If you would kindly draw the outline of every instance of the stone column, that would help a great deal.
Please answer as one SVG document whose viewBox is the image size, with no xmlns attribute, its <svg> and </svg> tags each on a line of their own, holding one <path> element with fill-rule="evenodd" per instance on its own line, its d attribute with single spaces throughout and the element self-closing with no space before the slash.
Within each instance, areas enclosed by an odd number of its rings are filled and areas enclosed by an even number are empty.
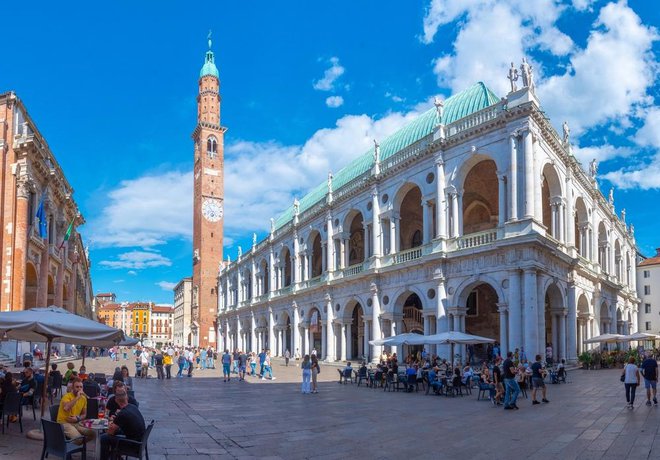
<svg viewBox="0 0 660 460">
<path fill-rule="evenodd" d="M 455 238 L 459 236 L 459 211 L 458 196 L 457 191 L 453 190 L 450 196 L 451 197 L 452 227 L 451 237 Z"/>
<path fill-rule="evenodd" d="M 571 169 L 568 167 L 566 178 L 566 188 L 565 186 L 566 194 L 566 242 L 567 246 L 576 246 L 575 224 L 574 207 L 572 191 L 572 176 Z"/>
<path fill-rule="evenodd" d="M 345 332 L 346 348 L 345 359 L 351 360 L 353 356 L 353 352 L 352 345 L 353 347 L 352 338 L 352 322 L 347 324 L 346 325 L 346 334 Z M 359 345 L 358 348 L 359 350 Z"/>
<path fill-rule="evenodd" d="M 276 277 L 275 270 L 274 251 L 272 245 L 270 245 L 269 250 L 269 267 L 268 272 L 269 280 L 268 284 L 269 292 L 269 298 L 276 289 L 275 283 Z"/>
<path fill-rule="evenodd" d="M 518 192 L 517 177 L 518 173 L 517 168 L 517 157 L 518 153 L 517 144 L 517 134 L 510 134 L 510 159 L 509 182 L 509 213 L 509 220 L 517 220 L 518 216 Z"/>
<path fill-rule="evenodd" d="M 568 310 L 564 308 L 559 315 L 559 348 L 557 351 L 557 359 L 560 360 L 563 358 L 566 359 L 567 342 L 566 329 L 567 316 Z"/>
<path fill-rule="evenodd" d="M 436 238 L 447 238 L 447 222 L 446 206 L 447 206 L 445 194 L 445 182 L 444 163 L 441 157 L 436 157 L 435 161 L 436 171 Z"/>
<path fill-rule="evenodd" d="M 346 325 L 345 323 L 341 323 L 341 341 L 340 360 L 342 361 L 346 361 L 347 357 L 346 349 L 347 345 L 346 330 Z"/>
<path fill-rule="evenodd" d="M 388 336 L 391 337 L 397 335 L 397 331 L 395 321 L 393 317 L 390 321 L 389 326 L 390 332 Z M 390 346 L 390 351 L 392 354 L 397 353 L 398 356 L 398 347 L 396 346 Z"/>
<path fill-rule="evenodd" d="M 524 217 L 527 218 L 533 218 L 535 215 L 535 205 L 534 200 L 535 196 L 535 192 L 534 188 L 535 184 L 534 156 L 533 151 L 533 141 L 531 132 L 528 128 L 523 134 L 524 156 L 524 166 L 525 174 L 524 178 L 525 182 Z"/>
<path fill-rule="evenodd" d="M 256 321 L 254 313 L 251 313 L 251 324 L 250 339 L 251 351 L 255 351 L 260 352 L 260 349 L 258 349 L 256 335 Z"/>
<path fill-rule="evenodd" d="M 524 347 L 529 360 L 537 352 L 539 331 L 538 330 L 538 311 L 537 288 L 537 274 L 535 269 L 524 269 L 524 300 L 524 312 L 525 328 Z"/>
<path fill-rule="evenodd" d="M 551 317 L 552 323 L 552 341 L 553 359 L 559 356 L 558 351 L 559 353 L 559 330 L 558 332 L 559 324 L 559 316 L 556 311 L 552 311 Z"/>
<path fill-rule="evenodd" d="M 500 349 L 502 356 L 506 356 L 506 354 L 509 350 L 508 345 L 508 336 L 507 332 L 508 318 L 508 307 L 504 304 L 498 304 L 498 308 L 500 325 L 499 337 Z"/>
<path fill-rule="evenodd" d="M 518 347 L 523 346 L 522 333 L 522 318 L 521 295 L 521 288 L 520 271 L 516 269 L 509 272 L 509 301 L 508 308 L 509 330 L 508 338 L 509 342 L 508 350 L 511 351 Z"/>
<path fill-rule="evenodd" d="M 397 239 L 396 233 L 397 229 L 396 220 L 397 218 L 393 212 L 390 218 L 390 232 L 389 236 L 390 240 L 390 254 L 396 253 Z"/>
<path fill-rule="evenodd" d="M 291 334 L 293 344 L 292 345 L 293 349 L 291 351 L 292 356 L 296 351 L 300 351 L 302 354 L 302 348 L 300 338 L 300 325 L 299 310 L 296 302 L 293 302 L 292 309 L 293 307 L 293 313 L 292 336 Z"/>
<path fill-rule="evenodd" d="M 457 236 L 461 236 L 464 235 L 463 220 L 463 196 L 464 190 L 462 189 L 457 192 L 457 221 L 458 229 Z"/>
<path fill-rule="evenodd" d="M 274 330 L 274 322 L 273 311 L 271 307 L 269 307 L 268 310 L 268 347 L 271 351 L 275 341 Z"/>
<path fill-rule="evenodd" d="M 240 350 L 244 350 L 243 343 L 243 334 L 241 321 L 239 316 L 237 314 L 236 318 L 237 328 L 237 346 Z"/>
<path fill-rule="evenodd" d="M 306 352 L 307 354 L 311 354 L 311 352 L 314 348 L 313 335 L 310 324 L 308 324 L 306 330 L 307 338 L 306 347 Z"/>
<path fill-rule="evenodd" d="M 369 357 L 369 339 L 370 341 L 369 334 L 369 329 L 370 331 L 369 323 L 368 319 L 367 319 L 363 317 L 363 328 L 364 326 L 363 335 L 363 354 L 366 358 L 368 361 Z"/>
<path fill-rule="evenodd" d="M 436 282 L 437 289 L 436 296 L 436 333 L 447 332 L 449 331 L 449 323 L 447 315 L 447 311 L 446 300 L 447 296 L 445 280 L 443 272 L 439 269 L 434 272 L 434 278 Z M 450 353 L 448 345 L 439 345 L 436 349 L 437 354 L 442 357 L 448 358 Z"/>
<path fill-rule="evenodd" d="M 331 362 L 336 360 L 335 352 L 335 337 L 333 323 L 334 318 L 334 314 L 331 296 L 328 294 L 325 295 L 326 307 L 326 349 L 325 353 L 326 361 Z"/>
<path fill-rule="evenodd" d="M 381 240 L 382 232 L 380 216 L 380 206 L 378 189 L 375 185 L 372 189 L 372 252 L 374 259 L 379 257 L 383 254 Z"/>
<path fill-rule="evenodd" d="M 332 218 L 332 214 L 328 211 L 326 216 L 327 232 L 327 244 L 326 242 L 327 250 L 326 263 L 328 272 L 332 272 L 335 271 L 335 262 L 334 239 L 334 235 Z"/>
<path fill-rule="evenodd" d="M 576 340 L 577 334 L 577 307 L 576 288 L 574 280 L 575 278 L 572 272 L 568 274 L 570 278 L 568 290 L 568 299 L 567 303 L 568 307 L 567 312 L 566 324 L 567 330 L 567 340 L 566 357 L 567 361 L 575 362 L 577 358 Z"/>
<path fill-rule="evenodd" d="M 380 325 L 380 305 L 378 295 L 378 287 L 376 283 L 371 283 L 370 287 L 372 303 L 372 335 L 371 333 L 372 340 L 380 339 L 382 336 Z M 371 349 L 372 362 L 378 363 L 382 350 L 382 346 L 378 345 L 374 345 Z"/>
<path fill-rule="evenodd" d="M 431 204 L 429 200 L 422 198 L 423 214 L 423 223 L 422 221 L 423 238 L 422 243 L 425 245 L 431 242 L 432 225 L 432 209 Z"/>
<path fill-rule="evenodd" d="M 498 188 L 498 226 L 503 227 L 506 220 L 506 182 L 506 175 L 502 172 L 498 171 L 497 174 L 499 187 Z"/>
<path fill-rule="evenodd" d="M 347 263 L 347 259 L 346 254 L 347 254 L 349 249 L 345 246 L 347 246 L 347 241 L 344 237 L 340 237 L 339 241 L 339 265 L 337 269 L 342 270 L 346 267 Z"/>
</svg>

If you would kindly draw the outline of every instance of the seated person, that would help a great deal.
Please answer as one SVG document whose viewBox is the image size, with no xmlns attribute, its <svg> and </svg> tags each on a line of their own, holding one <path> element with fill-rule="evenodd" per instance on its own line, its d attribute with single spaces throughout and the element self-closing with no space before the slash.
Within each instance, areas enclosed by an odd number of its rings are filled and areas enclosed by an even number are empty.
<svg viewBox="0 0 660 460">
<path fill-rule="evenodd" d="M 417 365 L 409 365 L 406 370 L 407 383 L 408 387 L 408 391 L 413 391 L 415 384 L 417 380 Z"/>
<path fill-rule="evenodd" d="M 33 404 L 33 400 L 36 390 L 37 386 L 37 382 L 33 375 L 33 371 L 31 367 L 28 367 L 23 370 L 24 377 L 19 386 L 19 391 L 22 397 L 21 405 L 29 404 Z"/>
<path fill-rule="evenodd" d="M 88 376 L 87 371 L 86 373 L 86 368 L 85 366 L 81 366 L 78 373 L 78 377 L 83 381 L 87 380 Z"/>
<path fill-rule="evenodd" d="M 65 435 L 69 439 L 73 439 L 84 435 L 85 442 L 94 439 L 94 431 L 90 429 L 80 426 L 79 421 L 86 419 L 87 405 L 87 398 L 83 391 L 83 381 L 78 377 L 71 379 L 72 390 L 61 397 L 57 418 L 57 422 L 61 424 Z M 82 440 L 77 440 L 76 444 L 82 444 Z"/>
<path fill-rule="evenodd" d="M 34 355 L 36 359 L 43 360 L 43 354 L 41 350 L 39 348 L 36 344 L 33 350 L 33 355 Z"/>
<path fill-rule="evenodd" d="M 17 393 L 18 391 L 17 382 L 13 378 L 12 372 L 6 372 L 5 376 L 0 384 L 0 410 L 3 407 L 5 399 L 8 394 Z"/>
<path fill-rule="evenodd" d="M 496 395 L 496 387 L 493 381 L 490 376 L 490 373 L 486 365 L 480 375 L 480 388 L 489 390 L 489 399 L 495 403 L 494 399 Z"/>
<path fill-rule="evenodd" d="M 72 375 L 75 371 L 74 370 L 74 365 L 72 362 L 68 362 L 67 365 L 67 370 L 64 375 L 63 379 L 63 383 L 66 385 L 69 381 Z"/>
<path fill-rule="evenodd" d="M 4 365 L 0 363 L 0 379 L 4 378 L 6 372 L 8 372 Z"/>
<path fill-rule="evenodd" d="M 435 394 L 439 394 L 442 390 L 443 383 L 439 380 L 437 380 L 437 375 L 435 371 L 433 370 L 429 370 L 428 375 L 429 384 L 430 386 L 433 390 Z"/>
<path fill-rule="evenodd" d="M 132 378 L 130 375 L 128 367 L 124 365 L 124 366 L 121 367 L 122 380 L 129 390 L 133 390 L 133 383 Z"/>
<path fill-rule="evenodd" d="M 113 395 L 109 397 L 109 398 L 106 404 L 106 417 L 114 416 L 118 409 L 119 411 L 119 406 L 114 396 L 117 391 L 122 392 L 122 391 L 127 392 L 126 387 L 121 381 L 116 381 L 113 388 Z M 129 404 L 132 404 L 139 408 L 139 403 L 132 396 L 128 396 L 128 400 Z"/>
<path fill-rule="evenodd" d="M 123 435 L 127 439 L 140 442 L 145 434 L 145 424 L 144 419 L 138 408 L 134 405 L 129 403 L 126 391 L 118 387 L 116 390 L 114 398 L 119 407 L 117 412 L 110 420 L 107 433 L 103 434 L 100 439 L 101 447 L 101 460 L 109 460 L 112 448 L 121 446 L 122 440 L 118 435 Z"/>
<path fill-rule="evenodd" d="M 58 365 L 54 362 L 51 366 L 51 370 L 49 373 L 49 379 L 48 390 L 50 393 L 51 397 L 61 388 L 54 388 L 53 383 L 59 379 L 61 383 L 63 378 L 59 370 L 57 370 Z"/>
<path fill-rule="evenodd" d="M 467 364 L 463 369 L 462 378 L 462 382 L 465 386 L 470 384 L 470 380 L 474 374 L 473 370 L 469 364 Z"/>
<path fill-rule="evenodd" d="M 442 359 L 441 363 L 436 367 L 438 367 L 437 371 L 440 378 L 445 377 L 447 372 L 449 368 L 449 366 L 446 359 Z"/>
<path fill-rule="evenodd" d="M 94 380 L 94 374 L 90 373 L 87 379 L 83 381 L 83 389 L 87 395 L 92 394 L 101 395 L 101 388 L 99 384 Z"/>
</svg>

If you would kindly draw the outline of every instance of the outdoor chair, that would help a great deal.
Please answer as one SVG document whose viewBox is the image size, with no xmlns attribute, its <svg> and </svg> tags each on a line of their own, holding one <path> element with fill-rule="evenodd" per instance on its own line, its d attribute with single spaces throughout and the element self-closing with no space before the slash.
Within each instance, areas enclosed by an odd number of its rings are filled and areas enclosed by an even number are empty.
<svg viewBox="0 0 660 460">
<path fill-rule="evenodd" d="M 337 369 L 339 375 L 339 379 L 338 383 L 340 384 L 343 383 L 343 373 L 341 369 Z"/>
<path fill-rule="evenodd" d="M 123 437 L 119 436 L 117 442 L 113 448 L 111 454 L 111 458 L 114 460 L 120 460 L 122 456 L 140 459 L 144 458 L 147 460 L 149 459 L 148 450 L 148 439 L 155 423 L 153 419 L 147 427 L 146 427 L 144 435 L 141 441 L 130 440 Z"/>
<path fill-rule="evenodd" d="M 395 389 L 395 385 L 394 374 L 389 372 L 387 372 L 385 376 L 385 383 L 383 387 L 383 391 L 391 391 Z"/>
<path fill-rule="evenodd" d="M 98 387 L 96 384 L 92 385 L 83 383 L 83 390 L 86 395 L 90 398 L 94 398 L 98 396 L 100 392 Z"/>
<path fill-rule="evenodd" d="M 98 418 L 99 410 L 99 402 L 97 399 L 89 398 L 87 401 L 87 407 L 86 418 L 89 419 L 96 419 Z"/>
<path fill-rule="evenodd" d="M 373 376 L 372 383 L 372 387 L 375 388 L 382 385 L 383 372 L 381 371 L 376 371 Z"/>
<path fill-rule="evenodd" d="M 367 369 L 365 368 L 360 368 L 357 372 L 356 378 L 357 384 L 358 388 L 364 379 L 368 384 L 368 378 Z"/>
<path fill-rule="evenodd" d="M 407 392 L 412 392 L 414 388 L 414 390 L 418 391 L 417 381 L 417 377 L 416 374 L 409 374 L 411 375 L 407 375 L 406 382 L 407 382 L 406 389 Z"/>
<path fill-rule="evenodd" d="M 52 421 L 57 421 L 57 417 L 59 410 L 59 408 L 60 404 L 54 404 L 49 407 L 50 419 Z"/>
<path fill-rule="evenodd" d="M 72 454 L 80 452 L 83 460 L 86 460 L 86 445 L 84 441 L 84 436 L 80 436 L 71 440 L 67 440 L 63 430 L 62 425 L 54 421 L 42 419 L 42 423 L 44 439 L 43 448 L 41 458 L 43 460 L 49 454 L 68 460 L 72 458 Z M 78 445 L 73 442 L 83 440 L 82 445 Z"/>
<path fill-rule="evenodd" d="M 344 369 L 343 372 L 343 383 L 346 384 L 350 381 L 351 384 L 353 384 L 353 370 L 351 369 Z"/>
<path fill-rule="evenodd" d="M 52 403 L 54 398 L 58 397 L 58 392 L 60 397 L 62 396 L 62 392 L 63 376 L 60 374 L 56 374 L 49 377 L 50 383 L 48 389 L 50 402 Z"/>
<path fill-rule="evenodd" d="M 479 383 L 478 400 L 490 400 L 490 396 L 491 386 L 490 384 L 483 383 Z M 488 394 L 488 399 L 486 396 L 487 392 Z"/>
<path fill-rule="evenodd" d="M 21 434 L 23 431 L 22 424 L 22 420 L 21 397 L 20 393 L 11 393 L 6 396 L 3 408 L 2 409 L 2 418 L 1 416 L 0 421 L 2 424 L 2 433 L 4 434 L 5 431 L 5 416 L 7 420 L 6 425 L 9 428 L 9 420 L 10 416 L 14 415 L 18 417 L 18 421 Z"/>
<path fill-rule="evenodd" d="M 454 376 L 453 380 L 447 382 L 446 396 L 463 396 L 462 389 L 462 384 L 460 376 Z"/>
<path fill-rule="evenodd" d="M 32 396 L 24 397 L 21 398 L 21 406 L 31 406 L 33 414 L 33 419 L 36 420 L 36 416 L 35 405 L 36 405 L 42 390 L 42 382 L 37 382 L 36 388 Z"/>
<path fill-rule="evenodd" d="M 94 380 L 94 381 L 100 385 L 105 385 L 107 384 L 107 380 L 105 376 L 103 375 L 95 375 Z"/>
</svg>

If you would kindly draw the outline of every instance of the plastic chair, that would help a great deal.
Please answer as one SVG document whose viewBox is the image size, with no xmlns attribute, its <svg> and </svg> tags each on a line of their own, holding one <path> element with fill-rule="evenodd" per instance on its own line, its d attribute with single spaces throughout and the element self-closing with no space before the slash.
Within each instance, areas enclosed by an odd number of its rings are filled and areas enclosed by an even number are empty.
<svg viewBox="0 0 660 460">
<path fill-rule="evenodd" d="M 97 385 L 93 385 L 87 384 L 88 385 L 83 384 L 83 391 L 89 398 L 93 398 L 99 396 L 100 391 Z"/>
<path fill-rule="evenodd" d="M 20 432 L 23 433 L 22 422 L 21 397 L 20 393 L 11 393 L 6 396 L 3 408 L 2 409 L 2 417 L 0 418 L 0 422 L 2 425 L 2 432 L 4 435 L 5 429 L 5 424 L 4 419 L 7 418 L 6 425 L 9 428 L 9 420 L 10 416 L 14 415 L 18 417 L 18 421 L 20 428 Z"/>
<path fill-rule="evenodd" d="M 70 440 L 66 439 L 63 429 L 61 424 L 45 419 L 41 419 L 43 429 L 44 441 L 41 459 L 42 460 L 49 454 L 68 460 L 72 458 L 73 453 L 81 452 L 83 460 L 86 460 L 86 446 L 84 442 L 84 435 Z M 82 439 L 83 441 L 81 445 L 78 445 L 73 442 Z"/>
<path fill-rule="evenodd" d="M 54 374 L 56 375 L 51 375 L 49 387 L 49 396 L 51 404 L 52 404 L 54 398 L 58 396 L 58 392 L 60 397 L 62 396 L 62 390 L 63 378 L 62 374 Z"/>
<path fill-rule="evenodd" d="M 368 380 L 367 369 L 365 368 L 360 368 L 357 372 L 356 381 L 357 379 L 357 386 L 359 387 L 362 381 L 365 380 L 368 384 Z"/>
<path fill-rule="evenodd" d="M 112 458 L 116 460 L 124 456 L 142 459 L 143 457 L 147 460 L 149 459 L 148 452 L 148 439 L 156 421 L 152 420 L 145 430 L 145 432 L 141 441 L 136 441 L 121 437 L 118 437 L 117 442 L 112 451 Z"/>
<path fill-rule="evenodd" d="M 342 374 L 343 378 L 343 383 L 346 384 L 349 380 L 352 385 L 354 383 L 353 380 L 352 376 L 353 370 L 351 369 L 344 369 Z"/>
<path fill-rule="evenodd" d="M 49 407 L 50 418 L 51 420 L 56 422 L 60 404 L 54 404 Z"/>
</svg>

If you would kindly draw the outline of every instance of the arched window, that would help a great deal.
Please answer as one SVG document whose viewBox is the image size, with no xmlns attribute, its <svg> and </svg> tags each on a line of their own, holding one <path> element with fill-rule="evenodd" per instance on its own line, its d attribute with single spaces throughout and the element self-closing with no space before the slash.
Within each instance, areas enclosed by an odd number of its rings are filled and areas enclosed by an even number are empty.
<svg viewBox="0 0 660 460">
<path fill-rule="evenodd" d="M 215 137 L 210 135 L 207 141 L 207 153 L 209 157 L 213 159 L 217 156 L 217 141 Z"/>
</svg>

